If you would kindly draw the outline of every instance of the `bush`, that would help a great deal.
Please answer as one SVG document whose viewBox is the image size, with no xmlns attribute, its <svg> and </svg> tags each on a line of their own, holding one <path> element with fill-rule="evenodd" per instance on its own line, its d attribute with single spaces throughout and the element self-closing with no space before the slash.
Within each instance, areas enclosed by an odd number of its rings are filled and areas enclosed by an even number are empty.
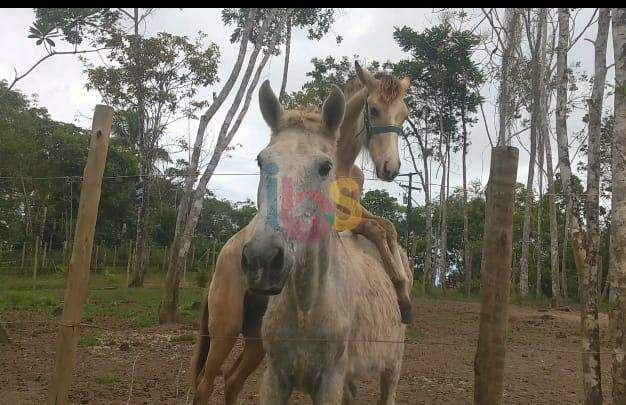
<svg viewBox="0 0 626 405">
<path fill-rule="evenodd" d="M 201 270 L 196 272 L 194 277 L 196 286 L 203 288 L 206 287 L 211 277 L 211 272 L 208 270 Z"/>
</svg>

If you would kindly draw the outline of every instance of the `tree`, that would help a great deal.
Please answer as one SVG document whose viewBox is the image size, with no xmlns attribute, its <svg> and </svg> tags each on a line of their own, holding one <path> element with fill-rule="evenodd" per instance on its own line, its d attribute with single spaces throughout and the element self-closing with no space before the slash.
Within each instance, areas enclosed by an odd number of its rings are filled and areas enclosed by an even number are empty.
<svg viewBox="0 0 626 405">
<path fill-rule="evenodd" d="M 410 151 L 415 170 L 418 171 L 426 197 L 427 217 L 427 255 L 425 272 L 430 274 L 430 246 L 434 238 L 431 215 L 431 157 L 436 157 L 442 166 L 440 197 L 440 245 L 441 259 L 439 269 L 442 276 L 448 272 L 448 257 L 447 196 L 449 192 L 449 167 L 451 152 L 459 149 L 458 144 L 460 140 L 463 157 L 467 152 L 468 144 L 468 126 L 476 121 L 473 117 L 481 100 L 478 90 L 484 81 L 482 73 L 471 56 L 480 39 L 469 30 L 456 30 L 447 19 L 441 23 L 418 33 L 409 27 L 397 28 L 394 32 L 394 37 L 402 50 L 410 54 L 410 58 L 400 61 L 394 65 L 394 71 L 399 74 L 410 75 L 413 79 L 413 84 L 407 93 L 406 101 L 410 114 L 405 141 Z M 412 152 L 410 138 L 416 138 L 422 158 L 423 171 L 418 169 Z M 465 253 L 464 267 L 469 274 L 469 247 Z M 434 281 L 433 277 L 428 276 L 430 284 Z M 459 123 L 463 129 L 459 135 Z M 465 226 L 463 233 L 468 233 Z"/>
<path fill-rule="evenodd" d="M 282 81 L 279 95 L 279 99 L 282 103 L 286 94 L 286 88 L 289 66 L 291 43 L 292 29 L 299 28 L 307 30 L 307 38 L 311 40 L 319 40 L 327 34 L 335 20 L 336 8 L 290 8 L 285 10 L 286 18 L 284 25 L 280 29 L 284 30 L 280 33 L 279 43 L 285 43 L 285 51 Z M 225 24 L 235 24 L 236 27 L 231 37 L 232 42 L 239 41 L 245 31 L 245 25 L 250 9 L 239 9 L 232 8 L 224 10 L 223 15 Z M 256 43 L 258 35 L 258 28 L 253 27 L 250 36 L 251 42 Z M 264 19 L 270 11 L 270 9 L 263 8 L 258 10 L 259 15 Z M 342 37 L 337 34 L 336 39 L 337 43 L 341 43 Z M 278 27 L 272 26 L 270 30 L 275 31 Z M 263 41 L 268 42 L 267 37 Z"/>
<path fill-rule="evenodd" d="M 612 8 L 612 29 L 615 69 L 614 116 L 615 117 L 614 138 L 612 148 L 612 161 L 611 242 L 611 259 L 614 270 L 611 275 L 610 302 L 609 316 L 610 316 L 612 356 L 612 395 L 615 403 L 623 404 L 626 399 L 626 363 L 624 356 L 626 349 L 626 194 L 626 163 L 623 158 L 626 154 L 626 11 L 622 8 Z"/>
<path fill-rule="evenodd" d="M 89 132 L 74 125 L 55 121 L 51 119 L 46 109 L 38 106 L 33 100 L 14 90 L 9 90 L 0 101 L 0 173 L 8 178 L 0 182 L 0 218 L 0 244 L 21 248 L 23 243 L 34 243 L 33 229 L 41 229 L 41 218 L 36 214 L 47 207 L 47 220 L 43 239 L 49 242 L 49 247 L 58 249 L 73 238 L 73 224 L 79 197 L 80 183 L 90 137 Z M 102 196 L 100 204 L 100 217 L 96 231 L 96 240 L 106 242 L 109 246 L 120 244 L 120 231 L 125 223 L 131 228 L 135 226 L 133 218 L 128 215 L 133 206 L 133 186 L 125 178 L 114 181 L 104 181 L 102 185 Z M 113 137 L 110 141 L 105 176 L 135 176 L 138 172 L 138 162 L 135 156 L 119 138 Z"/>
<path fill-rule="evenodd" d="M 519 285 L 521 296 L 527 296 L 529 291 L 528 278 L 528 263 L 530 232 L 530 215 L 532 207 L 531 203 L 533 199 L 534 170 L 536 162 L 536 155 L 539 148 L 543 148 L 542 144 L 538 145 L 538 134 L 541 129 L 540 126 L 541 113 L 540 104 L 542 101 L 542 90 L 545 84 L 546 37 L 547 27 L 547 9 L 543 8 L 539 10 L 536 39 L 530 38 L 532 57 L 532 82 L 531 86 L 532 98 L 532 102 L 530 106 L 531 114 L 530 149 L 530 156 L 526 188 L 522 243 L 522 252 L 520 262 L 520 276 Z M 538 270 L 536 279 L 540 280 L 540 273 Z M 537 284 L 537 291 L 539 291 L 539 281 Z M 525 23 L 530 25 L 530 20 Z M 526 29 L 530 32 L 530 26 Z"/>
<path fill-rule="evenodd" d="M 387 191 L 383 190 L 371 190 L 366 192 L 362 199 L 362 203 L 365 208 L 373 214 L 387 219 L 395 224 L 399 223 L 403 209 L 398 205 L 397 200 L 389 195 Z"/>
<path fill-rule="evenodd" d="M 104 42 L 110 50 L 107 56 L 108 66 L 96 66 L 85 61 L 89 87 L 98 90 L 106 102 L 117 110 L 116 126 L 134 146 L 140 162 L 140 174 L 138 188 L 143 189 L 143 195 L 138 208 L 135 262 L 130 287 L 141 287 L 147 270 L 147 250 L 146 245 L 150 211 L 152 175 L 155 161 L 163 155 L 160 140 L 169 124 L 185 116 L 191 116 L 207 103 L 195 100 L 198 89 L 211 84 L 217 80 L 217 70 L 219 50 L 213 42 L 204 48 L 201 41 L 206 37 L 201 33 L 193 43 L 186 38 L 166 33 L 159 33 L 153 37 L 141 37 L 137 32 L 139 13 L 134 11 L 135 34 L 115 32 Z"/>
<path fill-rule="evenodd" d="M 191 163 L 189 167 L 189 180 L 185 186 L 185 192 L 179 205 L 176 229 L 172 246 L 166 279 L 164 296 L 159 317 L 161 323 L 172 322 L 176 320 L 178 305 L 178 296 L 181 270 L 197 226 L 207 185 L 213 174 L 224 152 L 229 145 L 247 112 L 254 90 L 258 83 L 262 71 L 278 43 L 282 27 L 287 16 L 284 10 L 272 9 L 265 18 L 257 20 L 257 9 L 251 9 L 246 13 L 247 23 L 241 41 L 239 55 L 225 87 L 221 90 L 217 99 L 219 103 L 216 107 L 210 106 L 200 120 Z M 200 153 L 206 126 L 226 97 L 230 93 L 242 67 L 249 35 L 257 24 L 260 24 L 253 51 L 248 60 L 247 66 L 235 96 L 217 135 L 217 141 L 209 162 L 194 191 L 195 176 L 197 172 Z M 266 42 L 264 38 L 268 39 L 263 56 L 256 67 L 257 59 Z M 235 120 L 235 115 L 243 100 L 243 105 Z M 269 29 L 275 24 L 274 30 Z"/>
<path fill-rule="evenodd" d="M 121 16 L 121 11 L 104 8 L 74 8 L 70 9 L 52 8 L 35 8 L 36 19 L 29 29 L 28 38 L 34 39 L 37 45 L 44 49 L 45 55 L 32 64 L 24 73 L 20 74 L 16 71 L 14 79 L 8 84 L 0 96 L 4 96 L 21 80 L 30 74 L 42 63 L 52 57 L 62 55 L 73 55 L 97 52 L 106 49 L 100 42 L 108 30 L 116 26 Z M 71 46 L 60 51 L 57 47 L 57 42 L 59 38 Z M 90 43 L 90 47 L 84 49 L 79 47 L 86 40 Z"/>
<path fill-rule="evenodd" d="M 591 404 L 602 404 L 600 354 L 600 336 L 598 316 L 598 267 L 599 235 L 599 185 L 600 181 L 599 142 L 601 134 L 602 110 L 606 72 L 606 52 L 610 19 L 610 9 L 603 8 L 599 10 L 598 31 L 594 45 L 595 53 L 595 72 L 592 93 L 588 101 L 589 109 L 588 144 L 587 189 L 586 209 L 587 231 L 586 245 L 584 249 L 584 262 L 581 269 L 583 307 L 582 312 L 583 346 L 588 352 L 583 355 L 583 371 L 584 375 L 586 403 Z"/>
<path fill-rule="evenodd" d="M 358 55 L 354 55 L 352 59 L 346 56 L 337 59 L 332 56 L 328 56 L 324 58 L 312 58 L 311 62 L 314 68 L 305 74 L 310 79 L 304 83 L 301 89 L 284 95 L 283 103 L 288 109 L 304 108 L 320 108 L 331 89 L 332 85 L 343 87 L 351 80 L 357 77 L 354 68 L 354 61 L 359 59 Z M 381 65 L 378 61 L 373 61 L 368 64 L 366 68 L 371 71 L 375 71 L 380 69 Z"/>
<path fill-rule="evenodd" d="M 567 93 L 567 76 L 565 72 L 567 65 L 567 48 L 564 43 L 568 38 L 560 39 L 566 35 L 560 31 L 559 48 L 557 59 L 557 74 L 559 82 L 557 89 L 557 138 L 560 168 L 568 207 L 569 225 L 568 229 L 577 270 L 579 277 L 580 295 L 582 307 L 581 314 L 581 325 L 583 336 L 583 368 L 585 399 L 586 404 L 602 404 L 599 333 L 597 306 L 597 229 L 598 195 L 596 181 L 599 182 L 595 154 L 596 149 L 593 145 L 594 152 L 589 151 L 588 173 L 595 172 L 588 184 L 586 210 L 588 227 L 587 250 L 583 242 L 573 188 L 571 164 L 568 147 L 568 135 L 565 128 Z M 606 68 L 606 47 L 610 17 L 609 9 L 600 9 L 598 24 L 598 33 L 594 44 L 595 52 L 595 73 L 593 89 L 589 104 L 590 123 L 595 123 L 589 126 L 589 141 L 595 143 L 599 135 Z"/>
</svg>

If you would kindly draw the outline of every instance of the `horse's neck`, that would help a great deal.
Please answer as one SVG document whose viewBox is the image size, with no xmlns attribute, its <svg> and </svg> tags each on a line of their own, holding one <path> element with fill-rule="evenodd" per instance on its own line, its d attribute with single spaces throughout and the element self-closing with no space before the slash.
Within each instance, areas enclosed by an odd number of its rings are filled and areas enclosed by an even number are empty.
<svg viewBox="0 0 626 405">
<path fill-rule="evenodd" d="M 326 299 L 325 294 L 329 276 L 334 256 L 336 252 L 338 236 L 334 233 L 318 241 L 305 243 L 300 252 L 296 253 L 296 262 L 289 282 L 285 287 L 290 290 L 288 295 L 295 301 L 295 305 L 289 307 L 300 312 L 308 312 L 315 303 L 320 300 Z"/>
<path fill-rule="evenodd" d="M 364 87 L 351 97 L 346 104 L 346 108 L 343 123 L 340 129 L 340 136 L 337 146 L 337 174 L 340 176 L 349 176 L 350 170 L 355 162 L 358 155 L 364 145 L 366 133 L 364 118 L 364 109 L 367 96 L 367 91 Z"/>
</svg>

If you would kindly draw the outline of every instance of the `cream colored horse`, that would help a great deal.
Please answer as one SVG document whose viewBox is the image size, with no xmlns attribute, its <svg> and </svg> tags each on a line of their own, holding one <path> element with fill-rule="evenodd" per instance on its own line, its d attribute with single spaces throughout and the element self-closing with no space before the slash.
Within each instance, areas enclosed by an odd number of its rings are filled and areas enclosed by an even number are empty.
<svg viewBox="0 0 626 405">
<path fill-rule="evenodd" d="M 294 209 L 291 200 L 296 195 L 320 196 L 330 201 L 335 185 L 336 139 L 344 113 L 345 101 L 342 93 L 336 85 L 322 107 L 321 114 L 303 116 L 296 111 L 284 111 L 266 81 L 260 89 L 260 106 L 265 120 L 272 131 L 270 143 L 259 155 L 262 173 L 259 184 L 259 216 L 243 248 L 242 266 L 251 290 L 272 295 L 262 324 L 262 335 L 268 361 L 261 387 L 261 405 L 286 405 L 294 388 L 311 395 L 314 404 L 349 404 L 354 398 L 354 380 L 373 375 L 380 376 L 380 404 L 393 404 L 402 363 L 405 329 L 396 306 L 396 293 L 380 259 L 369 240 L 351 233 L 339 234 L 327 224 L 329 209 L 321 203 L 303 204 Z M 291 185 L 279 194 L 272 193 L 275 183 Z M 274 212 L 290 212 L 289 217 L 281 216 L 281 223 L 275 224 Z M 303 234 L 293 234 L 290 221 L 295 221 Z"/>
<path fill-rule="evenodd" d="M 201 404 L 207 403 L 212 391 L 215 377 L 221 372 L 220 367 L 232 349 L 236 337 L 241 333 L 248 338 L 245 342 L 244 350 L 225 374 L 225 398 L 227 404 L 234 404 L 246 378 L 262 361 L 264 354 L 260 339 L 261 319 L 265 310 L 267 298 L 250 292 L 244 279 L 241 264 L 243 246 L 258 219 L 258 214 L 250 223 L 228 241 L 219 254 L 211 283 L 203 304 L 199 337 L 192 365 L 192 384 L 196 390 L 194 403 Z M 369 138 L 365 125 L 365 105 L 369 106 L 369 121 L 372 126 L 401 126 L 406 118 L 407 110 L 402 98 L 410 83 L 408 78 L 400 80 L 383 75 L 376 77 L 356 64 L 357 77 L 346 85 L 348 95 L 352 95 L 346 107 L 346 116 L 341 127 L 341 136 L 337 146 L 336 176 L 354 179 L 357 186 L 347 189 L 351 198 L 360 201 L 363 178 L 362 172 L 353 164 L 359 152 L 365 147 L 375 166 L 378 176 L 395 176 L 400 165 L 397 150 L 398 138 L 396 133 L 382 133 Z M 404 253 L 398 245 L 395 230 L 390 222 L 374 216 L 363 209 L 357 228 L 352 229 L 354 233 L 361 233 L 374 242 L 382 257 L 385 268 L 394 283 L 403 314 L 410 313 L 409 283 L 410 270 Z"/>
</svg>

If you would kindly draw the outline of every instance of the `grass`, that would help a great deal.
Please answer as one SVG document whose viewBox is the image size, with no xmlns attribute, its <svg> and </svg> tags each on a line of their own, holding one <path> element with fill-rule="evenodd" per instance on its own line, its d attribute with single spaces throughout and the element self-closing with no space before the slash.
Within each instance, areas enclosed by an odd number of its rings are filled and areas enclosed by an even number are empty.
<svg viewBox="0 0 626 405">
<path fill-rule="evenodd" d="M 170 342 L 195 342 L 196 338 L 196 335 L 190 334 L 182 334 L 184 335 L 173 336 L 170 338 Z"/>
<path fill-rule="evenodd" d="M 90 333 L 89 334 L 81 336 L 81 337 L 78 344 L 80 347 L 85 347 L 92 348 L 96 346 L 100 343 L 102 339 L 102 335 L 101 333 L 96 331 L 97 332 L 90 332 L 92 333 L 87 332 L 85 333 Z"/>
<path fill-rule="evenodd" d="M 414 342 L 414 343 L 421 342 L 423 338 L 423 333 L 419 330 L 409 327 L 406 330 L 406 337 L 407 341 Z"/>
<path fill-rule="evenodd" d="M 108 271 L 102 273 L 92 274 L 90 278 L 88 294 L 83 319 L 90 322 L 98 323 L 98 319 L 112 318 L 131 322 L 134 327 L 148 327 L 158 324 L 158 313 L 163 294 L 163 276 L 158 274 L 147 277 L 144 288 L 128 289 L 125 284 L 125 274 Z M 47 317 L 51 317 L 53 309 L 63 304 L 66 282 L 65 275 L 57 274 L 48 274 L 38 277 L 37 290 L 32 290 L 32 278 L 19 275 L 0 274 L 0 312 L 11 310 L 28 310 L 37 312 Z M 180 314 L 181 322 L 195 324 L 199 315 L 198 310 L 192 308 L 192 303 L 202 300 L 203 289 L 198 287 L 186 287 L 180 289 Z"/>
</svg>

